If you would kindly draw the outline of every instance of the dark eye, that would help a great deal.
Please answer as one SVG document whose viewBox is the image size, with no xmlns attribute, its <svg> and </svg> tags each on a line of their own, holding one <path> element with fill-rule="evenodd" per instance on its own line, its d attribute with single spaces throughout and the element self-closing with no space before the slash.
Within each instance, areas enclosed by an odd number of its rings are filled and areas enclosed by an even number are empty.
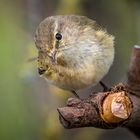
<svg viewBox="0 0 140 140">
<path fill-rule="evenodd" d="M 56 33 L 55 37 L 56 37 L 57 40 L 61 40 L 62 39 L 62 35 L 60 33 Z"/>
</svg>

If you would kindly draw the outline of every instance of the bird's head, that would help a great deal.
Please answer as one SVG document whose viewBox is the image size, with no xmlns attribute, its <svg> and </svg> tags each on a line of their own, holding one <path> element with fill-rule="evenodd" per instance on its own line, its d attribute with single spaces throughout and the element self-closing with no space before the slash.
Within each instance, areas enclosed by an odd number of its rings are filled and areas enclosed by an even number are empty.
<svg viewBox="0 0 140 140">
<path fill-rule="evenodd" d="M 42 74 L 49 68 L 47 67 L 54 67 L 60 65 L 58 66 L 71 67 L 78 66 L 78 64 L 82 63 L 84 59 L 85 59 L 90 55 L 94 55 L 93 50 L 94 49 L 90 50 L 91 46 L 95 45 L 95 53 L 100 52 L 98 45 L 96 45 L 98 41 L 98 36 L 96 35 L 96 31 L 100 30 L 100 28 L 96 23 L 95 21 L 83 16 L 69 15 L 65 15 L 61 16 L 52 16 L 47 18 L 43 21 L 40 24 L 36 31 L 35 38 L 35 43 L 38 50 L 38 55 L 39 73 Z M 102 35 L 102 36 L 100 34 L 99 37 L 101 36 L 101 41 L 103 35 L 104 37 L 104 31 Z"/>
</svg>

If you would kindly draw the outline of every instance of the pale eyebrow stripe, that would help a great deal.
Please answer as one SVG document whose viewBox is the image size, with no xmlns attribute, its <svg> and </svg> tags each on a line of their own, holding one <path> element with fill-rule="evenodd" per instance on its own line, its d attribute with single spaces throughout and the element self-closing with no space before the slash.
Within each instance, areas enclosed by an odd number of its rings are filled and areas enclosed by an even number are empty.
<svg viewBox="0 0 140 140">
<path fill-rule="evenodd" d="M 57 33 L 61 33 L 64 23 L 64 18 L 62 17 L 60 17 L 56 20 L 55 21 L 54 25 L 55 23 L 55 27 L 54 32 Z"/>
<path fill-rule="evenodd" d="M 53 41 L 51 40 L 54 40 L 54 36 L 55 24 L 55 20 L 53 19 L 51 19 L 49 25 L 48 24 L 49 28 L 49 36 L 45 36 L 49 38 L 48 40 L 51 47 L 52 45 L 53 47 Z"/>
<path fill-rule="evenodd" d="M 59 21 L 55 20 L 54 24 L 55 26 L 54 31 L 55 35 L 58 31 L 58 22 Z"/>
</svg>

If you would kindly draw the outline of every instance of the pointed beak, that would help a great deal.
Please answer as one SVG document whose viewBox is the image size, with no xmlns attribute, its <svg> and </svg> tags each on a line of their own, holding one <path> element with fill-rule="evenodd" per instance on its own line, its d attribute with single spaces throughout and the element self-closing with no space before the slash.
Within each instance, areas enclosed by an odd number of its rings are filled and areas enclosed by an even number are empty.
<svg viewBox="0 0 140 140">
<path fill-rule="evenodd" d="M 44 74 L 46 70 L 42 69 L 43 68 L 38 68 L 38 71 L 39 75 L 43 75 Z"/>
</svg>

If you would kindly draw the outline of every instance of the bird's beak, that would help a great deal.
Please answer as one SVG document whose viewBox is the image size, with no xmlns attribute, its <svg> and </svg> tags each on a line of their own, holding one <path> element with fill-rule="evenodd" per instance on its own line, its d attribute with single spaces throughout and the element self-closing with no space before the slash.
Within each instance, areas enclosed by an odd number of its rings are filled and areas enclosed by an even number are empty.
<svg viewBox="0 0 140 140">
<path fill-rule="evenodd" d="M 40 76 L 44 74 L 46 71 L 45 69 L 39 68 L 38 67 L 38 72 Z"/>
</svg>

